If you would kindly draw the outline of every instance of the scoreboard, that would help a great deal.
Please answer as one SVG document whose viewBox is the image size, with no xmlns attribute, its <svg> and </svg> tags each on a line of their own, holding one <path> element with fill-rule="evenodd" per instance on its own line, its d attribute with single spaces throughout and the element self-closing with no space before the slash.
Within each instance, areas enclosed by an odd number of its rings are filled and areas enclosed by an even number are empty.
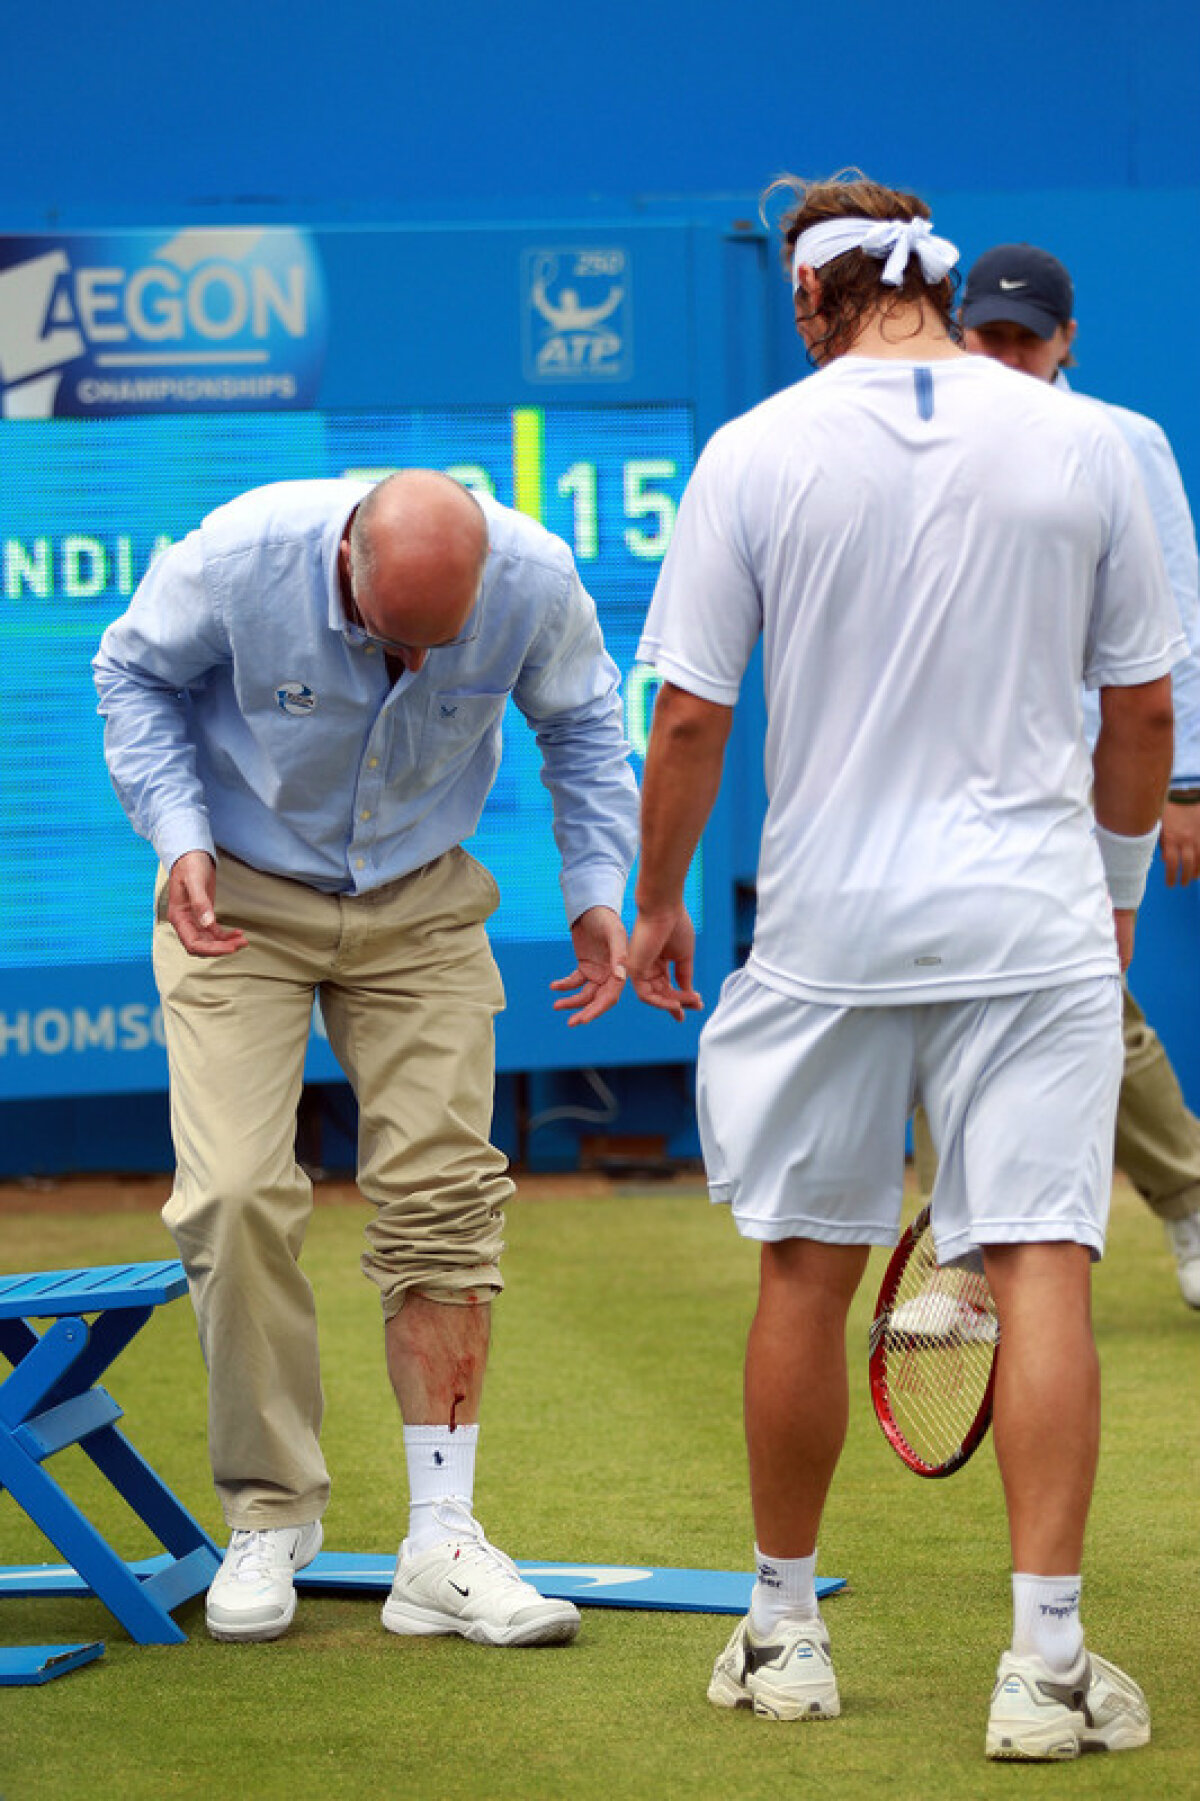
<svg viewBox="0 0 1200 1801">
<path fill-rule="evenodd" d="M 730 285 L 721 238 L 702 226 L 659 227 L 574 235 L 504 229 L 311 232 L 278 229 L 0 239 L 0 636 L 6 673 L 0 745 L 0 1098 L 149 1090 L 166 1085 L 162 1033 L 149 962 L 154 855 L 131 829 L 108 783 L 89 664 L 106 623 L 124 609 L 151 560 L 225 499 L 263 482 L 322 476 L 380 477 L 398 466 L 436 467 L 537 518 L 569 544 L 623 676 L 626 729 L 640 774 L 655 683 L 633 654 L 697 446 L 725 412 L 730 372 L 702 346 L 705 311 L 720 312 Z M 510 706 L 501 771 L 471 849 L 496 875 L 503 899 L 491 930 L 509 1001 L 497 1031 L 501 1070 L 687 1060 L 697 1029 L 653 1016 L 631 997 L 596 1025 L 572 1033 L 550 1007 L 549 982 L 572 966 L 548 807 L 533 735 Z M 700 934 L 698 980 L 713 991 L 732 961 L 732 884 L 720 808 L 691 875 L 688 902 Z M 338 1076 L 317 1012 L 309 1056 L 310 1080 Z"/>
</svg>

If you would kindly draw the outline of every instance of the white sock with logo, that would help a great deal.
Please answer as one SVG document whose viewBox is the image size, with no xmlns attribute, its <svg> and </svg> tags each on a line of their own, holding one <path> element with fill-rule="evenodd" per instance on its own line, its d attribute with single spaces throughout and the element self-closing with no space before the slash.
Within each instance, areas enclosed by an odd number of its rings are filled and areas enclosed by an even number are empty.
<svg viewBox="0 0 1200 1801">
<path fill-rule="evenodd" d="M 451 1505 L 469 1518 L 472 1509 L 475 1459 L 479 1428 L 477 1424 L 455 1426 L 404 1426 L 403 1435 L 409 1485 L 410 1511 L 406 1545 L 410 1552 L 419 1552 L 447 1537 L 446 1523 L 434 1511 Z"/>
<path fill-rule="evenodd" d="M 811 1556 L 786 1559 L 767 1556 L 755 1545 L 756 1582 L 752 1592 L 749 1616 L 754 1633 L 760 1637 L 785 1619 L 815 1619 L 820 1614 L 815 1587 L 816 1551 Z"/>
<path fill-rule="evenodd" d="M 1083 1648 L 1083 1633 L 1080 1615 L 1081 1577 L 1077 1575 L 1050 1577 L 1015 1572 L 1012 1577 L 1014 1617 L 1012 1652 L 1020 1656 L 1037 1655 L 1053 1670 L 1065 1672 L 1075 1665 Z"/>
</svg>

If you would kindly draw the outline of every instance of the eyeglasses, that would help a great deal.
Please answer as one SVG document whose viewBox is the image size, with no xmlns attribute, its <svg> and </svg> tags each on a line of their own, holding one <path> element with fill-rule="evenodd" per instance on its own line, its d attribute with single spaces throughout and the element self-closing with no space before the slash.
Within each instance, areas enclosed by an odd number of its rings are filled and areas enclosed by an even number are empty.
<svg viewBox="0 0 1200 1801">
<path fill-rule="evenodd" d="M 466 621 L 460 632 L 452 637 L 430 645 L 418 645 L 393 639 L 371 629 L 365 621 L 351 581 L 350 590 L 350 602 L 354 616 L 346 623 L 346 635 L 352 644 L 370 643 L 385 650 L 403 654 L 413 651 L 430 652 L 441 649 L 463 646 L 473 641 L 479 634 L 483 580 L 482 575 Z"/>
</svg>

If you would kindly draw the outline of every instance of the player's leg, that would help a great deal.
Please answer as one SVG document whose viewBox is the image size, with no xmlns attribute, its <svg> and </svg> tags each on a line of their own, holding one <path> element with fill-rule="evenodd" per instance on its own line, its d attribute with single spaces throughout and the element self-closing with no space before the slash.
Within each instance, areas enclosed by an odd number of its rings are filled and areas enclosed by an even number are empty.
<svg viewBox="0 0 1200 1801">
<path fill-rule="evenodd" d="M 1015 1569 L 1038 1575 L 1078 1574 L 1099 1436 L 1099 1377 L 1090 1316 L 1091 1260 L 1102 1252 L 1111 1186 L 1111 1132 L 1121 1065 L 1116 984 L 1107 980 L 943 1009 L 946 1033 L 938 1045 L 942 1062 L 931 1084 L 931 1117 L 941 1116 L 944 1152 L 933 1204 L 939 1254 L 952 1258 L 970 1244 L 980 1248 L 997 1304 L 1001 1343 L 993 1417 L 994 1442 L 1006 1487 Z"/>
<path fill-rule="evenodd" d="M 345 955 L 321 995 L 329 1037 L 359 1099 L 359 1187 L 376 1208 L 362 1265 L 382 1292 L 388 1372 L 403 1416 L 410 1499 L 408 1526 L 383 1619 L 388 1629 L 402 1635 L 454 1633 L 484 1644 L 562 1643 L 576 1635 L 580 1615 L 568 1602 L 547 1601 L 519 1577 L 509 1559 L 489 1544 L 473 1514 L 474 1471 L 480 1404 L 488 1354 L 491 1298 L 499 1290 L 504 1202 L 512 1191 L 504 1157 L 489 1141 L 494 1089 L 494 1017 L 504 1001 L 484 926 L 498 899 L 493 878 L 464 852 L 456 849 L 414 875 L 347 907 L 354 920 Z"/>
<path fill-rule="evenodd" d="M 745 1418 L 753 1513 L 758 1545 L 774 1559 L 813 1557 L 826 1497 L 844 1442 L 850 1408 L 845 1336 L 846 1316 L 869 1257 L 869 1247 L 825 1244 L 806 1239 L 791 1239 L 762 1246 L 758 1305 L 748 1338 L 745 1377 Z"/>
<path fill-rule="evenodd" d="M 1014 1626 L 1011 1648 L 1000 1661 L 987 1730 L 987 1755 L 1006 1760 L 1053 1760 L 1076 1757 L 1084 1749 L 1134 1749 L 1149 1740 L 1149 1712 L 1139 1686 L 1119 1669 L 1086 1651 L 1080 1610 L 1084 1536 L 1098 1456 L 1100 1424 L 1100 1373 L 1090 1321 L 1090 1250 L 1077 1243 L 1033 1243 L 985 1247 L 985 1269 L 996 1300 L 1002 1350 L 997 1358 L 993 1434 L 1009 1519 L 1012 1550 Z"/>
<path fill-rule="evenodd" d="M 845 1342 L 846 1313 L 870 1254 L 866 1246 L 831 1245 L 805 1239 L 791 1239 L 762 1246 L 758 1305 L 748 1340 L 745 1371 L 745 1422 L 755 1534 L 756 1578 L 749 1611 L 716 1661 L 707 1696 L 718 1707 L 751 1707 L 761 1717 L 783 1720 L 818 1720 L 838 1717 L 840 1705 L 829 1640 L 816 1595 L 817 1537 L 828 1491 L 844 1442 L 848 1417 L 848 1378 Z"/>
<path fill-rule="evenodd" d="M 702 1042 L 699 1093 L 701 1132 L 711 1196 L 730 1203 L 739 1232 L 762 1242 L 759 1301 L 747 1348 L 745 1410 L 758 1570 L 750 1609 L 715 1665 L 708 1697 L 719 1706 L 752 1706 L 759 1715 L 780 1719 L 833 1718 L 841 1708 L 815 1589 L 816 1535 L 845 1434 L 848 1408 L 845 1330 L 847 1312 L 873 1243 L 893 1243 L 901 1212 L 904 1119 L 910 1103 L 911 1031 L 908 1009 L 849 1010 L 800 1004 L 738 976 L 729 983 Z"/>
<path fill-rule="evenodd" d="M 1043 1576 L 1079 1572 L 1098 1455 L 1100 1423 L 1100 1379 L 1090 1313 L 1091 1251 L 1082 1244 L 1057 1242 L 984 1246 L 985 1271 L 996 1302 L 1003 1353 L 997 1357 L 993 1413 L 993 1438 L 1009 1516 L 1013 1570 Z"/>
<path fill-rule="evenodd" d="M 1116 1125 L 1116 1162 L 1162 1222 L 1175 1260 L 1181 1292 L 1189 1306 L 1200 1308 L 1200 1122 L 1187 1106 L 1177 1077 L 1162 1044 L 1126 985 L 1123 1006 L 1125 1065 Z"/>
<path fill-rule="evenodd" d="M 1012 1647 L 1001 1660 L 987 1732 L 987 1755 L 1002 1758 L 1064 1758 L 1089 1748 L 1123 1749 L 1146 1740 L 1149 1720 L 1135 1683 L 1085 1651 L 1079 1611 L 1083 1540 L 1096 1463 L 1099 1426 L 1099 1380 L 1090 1317 L 1090 1261 L 1102 1252 L 1111 1185 L 1113 1126 L 1122 1059 L 1117 981 L 1107 978 L 1032 994 L 932 1008 L 921 1054 L 920 1079 L 942 1154 L 933 1206 L 939 1251 L 946 1260 L 980 1249 L 996 1297 L 1000 1330 L 993 1432 L 1008 1506 L 1013 1553 L 1014 1627 Z"/>
<path fill-rule="evenodd" d="M 225 1565 L 210 1590 L 206 1615 L 213 1636 L 254 1639 L 277 1637 L 289 1624 L 296 1605 L 291 1572 L 316 1554 L 329 1483 L 319 1444 L 322 1402 L 313 1293 L 297 1262 L 311 1210 L 311 1186 L 295 1159 L 295 1123 L 314 992 L 323 954 L 336 942 L 335 902 L 223 858 L 217 873 L 217 916 L 247 932 L 247 945 L 232 957 L 209 960 L 188 957 L 167 921 L 161 892 L 153 953 L 168 1046 L 177 1176 L 164 1216 L 186 1268 L 208 1374 L 210 1452 L 216 1488 L 233 1535 Z"/>
</svg>

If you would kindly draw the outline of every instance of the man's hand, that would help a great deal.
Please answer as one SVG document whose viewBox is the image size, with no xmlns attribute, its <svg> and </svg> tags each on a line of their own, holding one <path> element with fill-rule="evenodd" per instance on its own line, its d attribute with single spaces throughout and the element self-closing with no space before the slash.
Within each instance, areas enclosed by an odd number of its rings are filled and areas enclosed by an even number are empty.
<svg viewBox="0 0 1200 1801">
<path fill-rule="evenodd" d="M 1160 848 L 1168 886 L 1185 885 L 1200 876 L 1200 805 L 1188 804 L 1173 804 L 1168 800 L 1164 806 L 1160 840 Z"/>
<path fill-rule="evenodd" d="M 648 1005 L 668 1012 L 681 1024 L 686 1010 L 701 1010 L 704 1002 L 693 986 L 693 972 L 695 935 L 692 923 L 685 909 L 681 906 L 671 911 L 651 915 L 639 912 L 630 945 L 628 972 L 639 998 Z M 670 980 L 673 968 L 677 986 Z"/>
<path fill-rule="evenodd" d="M 242 930 L 223 927 L 217 920 L 215 912 L 215 864 L 207 852 L 191 851 L 179 857 L 170 870 L 168 885 L 168 918 L 186 951 L 197 957 L 217 957 L 230 954 L 243 948 L 247 941 Z"/>
<path fill-rule="evenodd" d="M 570 927 L 577 963 L 570 975 L 553 981 L 550 988 L 561 996 L 553 1002 L 554 1009 L 570 1011 L 568 1023 L 571 1027 L 590 1022 L 608 1011 L 620 998 L 626 982 L 627 937 L 619 915 L 610 908 L 599 906 L 586 910 Z"/>
</svg>

